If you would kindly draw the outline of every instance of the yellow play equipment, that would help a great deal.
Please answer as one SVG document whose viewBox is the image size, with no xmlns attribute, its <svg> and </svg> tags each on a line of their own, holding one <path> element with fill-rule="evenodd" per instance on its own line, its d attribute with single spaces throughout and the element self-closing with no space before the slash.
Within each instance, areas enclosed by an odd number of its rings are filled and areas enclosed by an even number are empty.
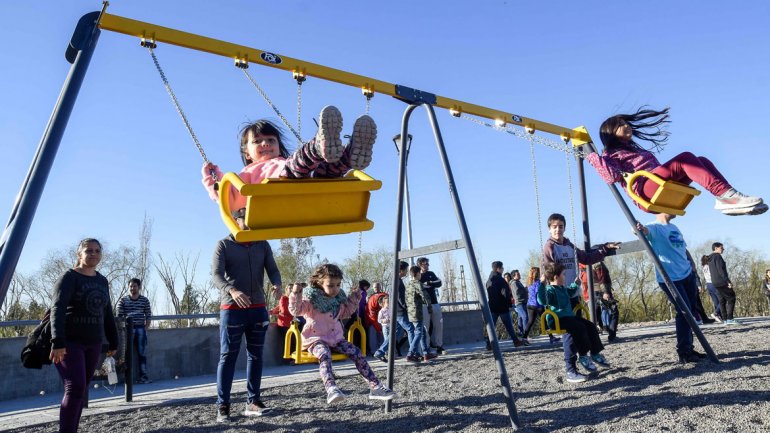
<svg viewBox="0 0 770 433">
<path fill-rule="evenodd" d="M 293 320 L 285 338 L 284 351 L 283 359 L 293 359 L 295 364 L 315 363 L 319 361 L 313 355 L 306 351 L 301 350 L 302 344 L 302 338 L 297 321 Z M 356 332 L 359 335 L 361 344 L 360 349 L 363 356 L 365 357 L 367 353 L 366 349 L 367 345 L 366 338 L 366 333 L 359 317 L 349 329 L 347 335 L 347 341 L 354 345 Z M 339 353 L 332 353 L 332 360 L 335 361 L 348 359 L 347 355 Z M 295 350 L 291 352 L 292 343 L 293 339 L 295 343 Z"/>
<path fill-rule="evenodd" d="M 238 242 L 244 242 L 273 239 L 305 237 L 365 231 L 373 228 L 374 223 L 366 217 L 371 191 L 381 188 L 382 183 L 357 170 L 353 170 L 346 177 L 337 179 L 265 179 L 261 184 L 245 184 L 236 173 L 226 173 L 219 184 L 220 198 L 220 214 L 223 221 Z M 231 186 L 247 199 L 245 222 L 248 228 L 242 231 L 233 219 L 229 202 Z M 297 212 L 286 212 L 292 208 Z"/>
<path fill-rule="evenodd" d="M 549 335 L 556 334 L 565 334 L 567 331 L 561 328 L 558 316 L 556 314 L 551 308 L 550 306 L 546 306 L 544 311 L 540 318 L 540 325 L 541 333 L 545 333 Z M 590 317 L 588 306 L 582 301 L 574 307 L 573 312 L 576 316 L 580 310 L 583 312 L 583 317 Z M 551 316 L 553 321 L 553 325 L 550 329 L 547 325 L 546 317 Z"/>
<path fill-rule="evenodd" d="M 663 213 L 681 216 L 685 214 L 685 209 L 692 199 L 696 196 L 700 194 L 700 191 L 687 185 L 677 182 L 669 180 L 667 181 L 650 172 L 641 170 L 633 173 L 623 173 L 626 184 L 626 189 L 630 197 L 648 212 Z M 658 188 L 652 198 L 648 201 L 635 193 L 633 189 L 634 182 L 641 178 L 644 178 L 657 184 Z"/>
</svg>

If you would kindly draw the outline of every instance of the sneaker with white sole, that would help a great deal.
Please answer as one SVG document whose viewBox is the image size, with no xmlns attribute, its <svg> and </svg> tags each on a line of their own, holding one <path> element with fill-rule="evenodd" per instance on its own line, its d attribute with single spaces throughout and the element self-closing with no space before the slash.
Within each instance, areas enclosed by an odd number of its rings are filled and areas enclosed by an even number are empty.
<svg viewBox="0 0 770 433">
<path fill-rule="evenodd" d="M 319 126 L 315 138 L 315 149 L 317 154 L 325 161 L 331 163 L 337 162 L 343 156 L 344 148 L 340 136 L 342 129 L 343 122 L 341 113 L 335 106 L 325 106 L 322 110 L 319 116 Z"/>
<path fill-rule="evenodd" d="M 731 210 L 742 208 L 750 208 L 764 203 L 761 197 L 756 197 L 748 196 L 734 189 L 730 189 L 730 190 L 716 198 L 715 209 L 720 211 Z"/>
<path fill-rule="evenodd" d="M 270 412 L 272 410 L 259 400 L 255 400 L 254 402 L 247 404 L 246 409 L 242 413 L 243 416 L 251 417 L 258 416 L 262 416 Z"/>
<path fill-rule="evenodd" d="M 710 317 L 717 323 L 722 323 L 722 318 L 715 314 L 711 314 Z"/>
<path fill-rule="evenodd" d="M 367 115 L 362 115 L 355 121 L 349 145 L 345 148 L 351 169 L 362 170 L 369 166 L 372 160 L 373 148 L 377 135 L 377 127 L 373 119 Z"/>
<path fill-rule="evenodd" d="M 220 423 L 229 422 L 230 420 L 230 405 L 228 404 L 219 404 L 217 410 L 217 414 L 216 421 Z"/>
<path fill-rule="evenodd" d="M 729 216 L 748 215 L 759 215 L 765 213 L 769 208 L 767 204 L 762 203 L 755 206 L 741 208 L 727 209 L 722 211 L 722 213 Z"/>
<path fill-rule="evenodd" d="M 575 371 L 568 371 L 566 374 L 566 381 L 570 383 L 579 383 L 587 381 L 588 377 Z"/>
<path fill-rule="evenodd" d="M 591 372 L 593 372 L 597 371 L 597 368 L 590 357 L 586 355 L 584 355 L 579 357 L 579 361 L 582 366 L 587 370 Z"/>
<path fill-rule="evenodd" d="M 391 400 L 396 396 L 395 392 L 391 390 L 381 383 L 380 385 L 370 389 L 369 399 L 376 400 Z"/>
<path fill-rule="evenodd" d="M 344 399 L 346 395 L 336 386 L 331 386 L 327 391 L 327 404 L 333 404 L 340 401 Z"/>
</svg>

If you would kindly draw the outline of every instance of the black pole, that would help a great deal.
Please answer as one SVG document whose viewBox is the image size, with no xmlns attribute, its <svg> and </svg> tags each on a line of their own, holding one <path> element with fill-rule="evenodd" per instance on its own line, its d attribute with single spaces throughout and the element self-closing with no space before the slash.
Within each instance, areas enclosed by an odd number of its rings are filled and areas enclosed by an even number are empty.
<svg viewBox="0 0 770 433">
<path fill-rule="evenodd" d="M 25 242 L 61 140 L 94 51 L 100 32 L 97 25 L 101 12 L 92 12 L 80 18 L 65 56 L 72 65 L 38 147 L 37 153 L 19 193 L 17 203 L 12 212 L 7 226 L 0 239 L 4 239 L 0 252 L 0 306 L 4 301 L 5 297 Z"/>
<path fill-rule="evenodd" d="M 581 201 L 582 221 L 582 225 L 584 237 L 584 251 L 588 252 L 591 248 L 589 220 L 587 205 L 587 194 L 585 184 L 585 175 L 583 161 L 579 154 L 575 154 L 578 170 L 580 197 Z M 592 267 L 589 263 L 586 267 L 586 282 L 589 294 L 589 307 L 590 319 L 595 326 L 597 322 L 595 304 L 596 303 L 593 287 L 593 276 Z M 577 150 L 582 152 L 582 145 Z"/>
<path fill-rule="evenodd" d="M 506 369 L 493 323 L 486 294 L 472 243 L 455 183 L 451 167 L 449 163 L 440 129 L 432 105 L 425 103 L 423 105 L 428 113 L 445 174 L 458 222 L 460 226 L 469 264 L 473 278 L 490 342 L 492 347 L 499 375 L 499 380 L 505 398 L 510 420 L 513 430 L 518 430 L 519 420 Z"/>
<path fill-rule="evenodd" d="M 124 360 L 125 370 L 124 378 L 125 382 L 125 402 L 132 402 L 133 398 L 133 390 L 134 374 L 133 357 L 134 353 L 133 346 L 133 324 L 131 318 L 126 318 L 125 326 L 126 330 L 126 344 Z"/>
<path fill-rule="evenodd" d="M 663 277 L 666 287 L 664 290 L 675 303 L 679 310 L 683 312 L 685 318 L 707 354 L 710 360 L 715 363 L 719 363 L 718 359 L 695 320 L 688 305 L 684 302 L 677 289 L 668 275 L 646 237 L 636 228 L 637 221 L 634 217 L 629 207 L 614 184 L 609 184 L 608 187 L 616 200 L 631 226 L 633 231 L 644 247 L 648 255 L 651 259 L 656 269 Z M 592 143 L 588 143 L 590 151 L 596 151 Z"/>
<path fill-rule="evenodd" d="M 403 116 L 401 134 L 402 151 L 399 152 L 399 169 L 397 193 L 397 208 L 395 242 L 394 251 L 394 276 L 390 294 L 391 313 L 391 331 L 389 337 L 388 355 L 387 384 L 388 388 L 393 389 L 394 383 L 394 365 L 396 338 L 396 330 L 398 329 L 397 316 L 400 277 L 399 272 L 400 260 L 398 256 L 401 246 L 403 223 L 404 198 L 405 194 L 407 159 L 408 152 L 404 151 L 406 147 L 404 144 L 406 139 L 408 139 L 408 125 L 411 114 L 418 105 L 410 104 L 406 109 Z M 392 410 L 392 401 L 388 400 L 385 404 L 385 412 L 388 413 Z"/>
</svg>

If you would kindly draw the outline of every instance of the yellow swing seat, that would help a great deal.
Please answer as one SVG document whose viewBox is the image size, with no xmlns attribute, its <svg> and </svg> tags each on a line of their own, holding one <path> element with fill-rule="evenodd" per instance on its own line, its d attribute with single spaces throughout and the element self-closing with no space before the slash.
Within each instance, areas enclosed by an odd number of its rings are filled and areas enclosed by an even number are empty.
<svg viewBox="0 0 770 433">
<path fill-rule="evenodd" d="M 302 344 L 302 338 L 298 322 L 294 319 L 285 337 L 283 358 L 294 360 L 295 364 L 317 363 L 318 359 L 308 352 L 301 350 Z M 356 332 L 360 337 L 361 347 L 359 347 L 364 357 L 367 355 L 366 349 L 367 345 L 366 338 L 366 333 L 359 317 L 350 328 L 347 335 L 347 341 L 354 345 Z M 336 361 L 348 359 L 347 355 L 339 353 L 332 353 L 332 361 Z M 295 351 L 291 350 L 293 339 L 295 343 Z"/>
<path fill-rule="evenodd" d="M 667 181 L 652 173 L 647 171 L 642 170 L 631 174 L 624 174 L 627 192 L 632 198 L 636 202 L 646 211 L 658 213 L 664 213 L 681 216 L 685 214 L 685 209 L 692 199 L 696 196 L 700 194 L 700 191 L 687 185 L 677 182 L 669 180 Z M 636 194 L 633 190 L 633 184 L 640 178 L 645 178 L 657 184 L 658 188 L 652 198 L 648 201 Z"/>
<path fill-rule="evenodd" d="M 261 240 L 306 237 L 357 232 L 371 230 L 375 224 L 367 218 L 367 214 L 371 191 L 381 188 L 382 183 L 361 171 L 353 170 L 345 178 L 325 179 L 265 179 L 261 184 L 246 184 L 236 173 L 226 173 L 219 183 L 220 199 L 220 214 L 223 221 L 238 242 L 245 242 Z M 245 222 L 248 229 L 242 231 L 232 218 L 232 210 L 229 203 L 230 194 L 221 192 L 229 191 L 231 186 L 247 199 Z"/>
<path fill-rule="evenodd" d="M 544 311 L 540 318 L 540 325 L 541 333 L 545 333 L 549 335 L 556 334 L 565 334 L 567 331 L 561 328 L 560 325 L 559 318 L 550 306 L 546 306 Z M 573 313 L 577 315 L 578 311 L 582 311 L 584 317 L 590 317 L 588 306 L 582 301 L 573 308 Z M 550 329 L 547 325 L 547 316 L 553 317 L 553 325 Z"/>
</svg>

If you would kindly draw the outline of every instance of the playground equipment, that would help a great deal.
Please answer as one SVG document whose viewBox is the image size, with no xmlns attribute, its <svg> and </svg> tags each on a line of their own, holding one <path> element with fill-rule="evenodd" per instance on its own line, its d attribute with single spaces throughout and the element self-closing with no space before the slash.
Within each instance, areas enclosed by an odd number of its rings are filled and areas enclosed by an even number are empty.
<svg viewBox="0 0 770 433">
<path fill-rule="evenodd" d="M 308 352 L 301 350 L 302 344 L 302 338 L 298 320 L 293 320 L 285 338 L 283 359 L 293 359 L 295 364 L 317 363 L 318 359 Z M 347 341 L 355 345 L 355 335 L 358 334 L 360 339 L 360 349 L 363 356 L 367 355 L 367 349 L 366 333 L 362 324 L 359 316 L 354 323 L 349 329 L 347 335 Z M 335 361 L 348 359 L 347 355 L 339 353 L 332 353 L 332 361 Z M 295 345 L 295 351 L 291 350 L 293 341 Z"/>
<path fill-rule="evenodd" d="M 673 214 L 681 216 L 685 214 L 685 208 L 695 196 L 699 195 L 700 191 L 687 185 L 677 182 L 669 180 L 664 180 L 650 172 L 641 170 L 633 173 L 623 173 L 626 184 L 626 189 L 630 197 L 644 209 L 649 212 Z M 649 201 L 638 195 L 634 191 L 633 186 L 635 182 L 644 178 L 658 185 L 656 192 Z"/>
<path fill-rule="evenodd" d="M 483 282 L 437 119 L 434 107 L 446 108 L 454 115 L 471 115 L 493 120 L 498 129 L 513 130 L 512 125 L 523 128 L 534 141 L 543 140 L 535 132 L 553 134 L 561 138 L 563 145 L 573 144 L 570 153 L 578 159 L 584 236 L 585 244 L 589 246 L 587 203 L 582 162 L 582 147 L 593 142 L 584 127 L 566 128 L 508 112 L 444 97 L 422 90 L 378 80 L 264 51 L 109 14 L 106 1 L 102 10 L 84 15 L 79 21 L 64 57 L 72 65 L 27 176 L 23 183 L 0 243 L 0 304 L 4 300 L 38 205 L 51 167 L 101 32 L 105 30 L 126 34 L 152 44 L 163 42 L 226 57 L 237 62 L 257 64 L 289 71 L 293 77 L 316 77 L 361 89 L 369 102 L 371 95 L 378 93 L 391 96 L 407 104 L 402 120 L 401 137 L 409 137 L 408 121 L 416 108 L 422 106 L 427 112 L 462 236 L 462 240 L 452 241 L 452 249 L 464 248 L 490 340 L 497 369 L 495 382 L 500 384 L 512 428 L 517 430 L 519 423 L 514 398 L 492 321 Z M 402 151 L 399 156 L 399 170 L 392 288 L 398 288 L 400 280 L 398 273 L 399 254 L 411 258 L 419 249 L 402 253 L 401 244 L 407 153 Z M 645 237 L 636 231 L 656 269 L 664 276 L 668 292 L 680 308 L 711 360 L 718 363 L 715 355 Z M 612 192 L 632 227 L 636 225 L 636 220 L 615 186 L 609 185 Z M 392 388 L 394 383 L 393 355 L 395 348 L 395 331 L 390 336 L 388 375 L 388 386 Z M 443 244 L 422 248 L 433 253 L 450 249 Z M 396 309 L 392 308 L 391 323 L 396 323 Z M 389 400 L 384 406 L 389 413 L 392 404 Z"/>
<path fill-rule="evenodd" d="M 549 306 L 546 306 L 540 317 L 540 326 L 541 332 L 549 335 L 556 334 L 563 334 L 568 332 L 560 327 L 559 317 L 556 314 Z M 583 311 L 583 317 L 590 317 L 588 306 L 582 301 L 573 308 L 573 313 L 577 316 L 578 312 Z M 546 318 L 550 317 L 550 321 Z"/>
</svg>

